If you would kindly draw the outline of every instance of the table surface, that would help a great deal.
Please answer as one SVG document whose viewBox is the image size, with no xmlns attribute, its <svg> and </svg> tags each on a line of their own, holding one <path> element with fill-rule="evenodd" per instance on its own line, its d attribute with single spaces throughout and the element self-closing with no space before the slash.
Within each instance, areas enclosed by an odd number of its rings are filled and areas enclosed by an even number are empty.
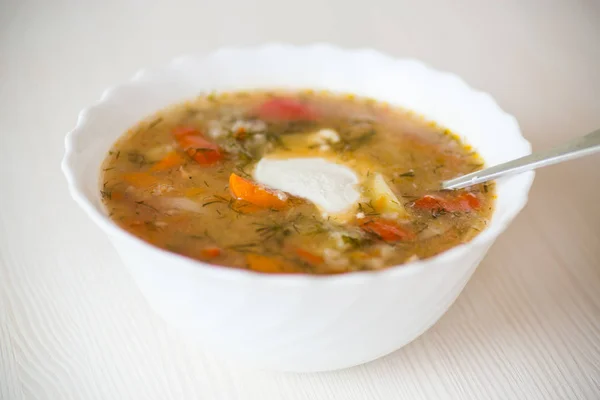
<svg viewBox="0 0 600 400">
<path fill-rule="evenodd" d="M 8 399 L 382 399 L 599 399 L 600 389 L 600 157 L 591 157 L 540 170 L 527 208 L 495 244 L 455 304 L 434 327 L 405 348 L 372 363 L 342 371 L 316 374 L 287 374 L 245 370 L 205 354 L 163 323 L 149 308 L 104 235 L 70 199 L 60 168 L 64 135 L 75 123 L 78 111 L 98 98 L 105 87 L 127 80 L 139 67 L 159 65 L 182 53 L 203 52 L 223 46 L 279 41 L 301 44 L 324 41 L 355 47 L 373 47 L 397 56 L 418 58 L 437 68 L 457 73 L 473 86 L 491 93 L 505 110 L 517 117 L 526 136 L 539 149 L 600 127 L 600 4 L 597 0 L 405 1 L 306 0 L 291 3 L 274 0 L 169 3 L 137 0 L 96 2 L 0 0 L 0 399 Z"/>
</svg>

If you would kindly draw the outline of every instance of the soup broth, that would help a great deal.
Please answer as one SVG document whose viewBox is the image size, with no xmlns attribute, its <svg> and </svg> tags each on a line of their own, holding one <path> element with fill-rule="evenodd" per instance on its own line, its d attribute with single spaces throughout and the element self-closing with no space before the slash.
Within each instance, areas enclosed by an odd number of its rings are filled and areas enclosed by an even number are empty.
<svg viewBox="0 0 600 400">
<path fill-rule="evenodd" d="M 480 156 L 449 131 L 410 112 L 365 98 L 310 91 L 294 92 L 263 91 L 210 94 L 168 108 L 143 121 L 122 136 L 112 147 L 102 167 L 101 195 L 110 218 L 122 228 L 151 244 L 188 257 L 219 265 L 268 273 L 328 274 L 379 269 L 433 256 L 470 240 L 486 227 L 493 211 L 494 185 L 490 183 L 476 185 L 466 190 L 447 192 L 438 190 L 441 181 L 481 169 L 484 164 Z M 260 181 L 281 183 L 281 188 Z"/>
</svg>

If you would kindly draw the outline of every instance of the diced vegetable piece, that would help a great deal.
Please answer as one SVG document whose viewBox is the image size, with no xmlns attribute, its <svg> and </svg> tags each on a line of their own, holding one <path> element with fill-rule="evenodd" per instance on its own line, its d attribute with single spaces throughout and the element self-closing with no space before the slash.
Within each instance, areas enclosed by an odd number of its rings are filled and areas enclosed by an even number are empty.
<svg viewBox="0 0 600 400">
<path fill-rule="evenodd" d="M 173 151 L 168 153 L 164 158 L 150 168 L 150 171 L 162 171 L 170 169 L 178 166 L 184 163 L 185 159 L 177 152 Z"/>
<path fill-rule="evenodd" d="M 466 192 L 460 195 L 457 200 L 458 200 L 457 207 L 458 208 L 463 211 L 469 211 L 479 209 L 481 206 L 481 202 L 479 198 L 473 193 Z"/>
<path fill-rule="evenodd" d="M 186 197 L 161 197 L 160 200 L 161 207 L 173 210 L 186 211 L 197 213 L 203 213 L 204 211 L 202 205 Z"/>
<path fill-rule="evenodd" d="M 438 197 L 430 195 L 426 195 L 421 198 L 415 201 L 412 205 L 416 208 L 425 210 L 444 209 L 444 200 Z"/>
<path fill-rule="evenodd" d="M 449 212 L 470 212 L 479 209 L 481 205 L 479 198 L 475 194 L 468 192 L 464 192 L 458 195 L 426 195 L 414 202 L 414 207 L 418 209 L 427 210 L 443 210 Z"/>
<path fill-rule="evenodd" d="M 302 272 L 299 271 L 291 265 L 279 259 L 254 253 L 246 254 L 246 261 L 248 268 L 254 271 L 266 273 L 287 273 Z"/>
<path fill-rule="evenodd" d="M 409 216 L 404 207 L 402 199 L 397 196 L 390 188 L 381 174 L 376 173 L 371 180 L 370 185 L 371 195 L 373 199 L 373 206 L 377 212 L 382 213 L 390 212 L 391 213 L 397 213 L 399 218 L 408 218 Z"/>
<path fill-rule="evenodd" d="M 323 257 L 313 253 L 301 248 L 295 248 L 295 252 L 298 257 L 303 261 L 311 265 L 316 266 L 324 263 L 324 261 Z"/>
<path fill-rule="evenodd" d="M 233 196 L 237 199 L 242 200 L 260 207 L 274 209 L 281 209 L 287 206 L 288 202 L 287 198 L 282 198 L 276 193 L 258 184 L 245 179 L 233 173 L 231 173 L 229 181 L 229 186 Z"/>
<path fill-rule="evenodd" d="M 257 117 L 265 120 L 278 121 L 311 121 L 317 119 L 318 115 L 311 107 L 291 98 L 273 98 L 263 103 L 257 110 Z"/>
<path fill-rule="evenodd" d="M 304 148 L 311 149 L 318 148 L 323 150 L 330 149 L 329 145 L 337 143 L 340 141 L 339 133 L 332 129 L 322 129 L 315 132 L 307 133 L 305 132 L 282 135 L 281 139 L 285 146 L 289 148 Z"/>
<path fill-rule="evenodd" d="M 192 136 L 196 136 L 201 135 L 200 131 L 197 129 L 192 127 L 186 126 L 181 126 L 174 128 L 171 132 L 171 133 L 176 139 L 179 138 L 192 135 Z"/>
<path fill-rule="evenodd" d="M 218 257 L 221 253 L 222 252 L 220 248 L 216 247 L 209 247 L 202 249 L 200 253 L 201 257 L 202 257 L 206 259 L 210 259 Z"/>
<path fill-rule="evenodd" d="M 131 172 L 123 174 L 123 179 L 128 183 L 133 186 L 137 188 L 148 188 L 158 183 L 158 179 L 152 175 L 148 173 L 144 172 Z"/>
<path fill-rule="evenodd" d="M 179 145 L 187 152 L 187 154 L 199 164 L 204 165 L 210 165 L 220 161 L 223 157 L 223 155 L 216 144 L 212 143 L 200 136 L 185 136 L 178 140 Z"/>
<path fill-rule="evenodd" d="M 184 150 L 187 154 L 199 164 L 204 165 L 211 165 L 219 161 L 223 158 L 223 154 L 217 145 L 204 138 L 198 130 L 190 127 L 178 127 L 173 130 L 172 134 L 176 140 L 180 148 Z"/>
<path fill-rule="evenodd" d="M 164 158 L 168 154 L 173 151 L 173 146 L 169 144 L 165 144 L 156 146 L 148 150 L 143 154 L 146 160 L 150 162 L 157 162 Z"/>
<path fill-rule="evenodd" d="M 415 236 L 414 232 L 406 228 L 391 220 L 380 218 L 369 218 L 360 221 L 360 227 L 367 232 L 375 235 L 387 242 L 393 242 L 409 240 L 413 240 Z"/>
</svg>

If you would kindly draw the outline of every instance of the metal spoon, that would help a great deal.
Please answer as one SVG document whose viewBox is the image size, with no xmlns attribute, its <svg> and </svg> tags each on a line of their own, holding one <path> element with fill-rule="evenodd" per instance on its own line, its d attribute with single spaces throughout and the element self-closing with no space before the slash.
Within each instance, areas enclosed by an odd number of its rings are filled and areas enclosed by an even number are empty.
<svg viewBox="0 0 600 400">
<path fill-rule="evenodd" d="M 589 155 L 600 151 L 600 129 L 583 136 L 572 140 L 551 149 L 534 153 L 514 160 L 442 182 L 442 189 L 458 189 L 495 179 L 501 177 L 520 173 L 534 169 Z"/>
</svg>

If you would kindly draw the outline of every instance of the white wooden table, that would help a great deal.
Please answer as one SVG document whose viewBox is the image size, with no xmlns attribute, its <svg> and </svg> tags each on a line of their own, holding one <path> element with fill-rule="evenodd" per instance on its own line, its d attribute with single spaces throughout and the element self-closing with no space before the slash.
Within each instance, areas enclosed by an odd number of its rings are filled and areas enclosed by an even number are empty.
<svg viewBox="0 0 600 400">
<path fill-rule="evenodd" d="M 537 149 L 600 127 L 600 3 L 596 0 L 398 1 L 303 0 L 289 3 L 281 0 L 166 3 L 138 0 L 101 2 L 0 0 L 0 399 L 11 399 L 422 399 L 600 399 L 600 156 L 540 170 L 531 195 L 531 203 L 493 248 L 453 307 L 434 327 L 410 345 L 378 361 L 344 371 L 301 375 L 247 371 L 208 355 L 181 338 L 152 313 L 103 234 L 70 199 L 59 165 L 63 152 L 63 136 L 74 125 L 78 111 L 98 98 L 105 87 L 128 79 L 139 67 L 161 64 L 182 53 L 209 50 L 226 45 L 247 45 L 270 41 L 301 43 L 328 41 L 347 46 L 371 46 L 398 56 L 416 57 L 440 69 L 460 74 L 473 86 L 490 92 L 507 111 L 517 116 L 525 134 Z"/>
</svg>

